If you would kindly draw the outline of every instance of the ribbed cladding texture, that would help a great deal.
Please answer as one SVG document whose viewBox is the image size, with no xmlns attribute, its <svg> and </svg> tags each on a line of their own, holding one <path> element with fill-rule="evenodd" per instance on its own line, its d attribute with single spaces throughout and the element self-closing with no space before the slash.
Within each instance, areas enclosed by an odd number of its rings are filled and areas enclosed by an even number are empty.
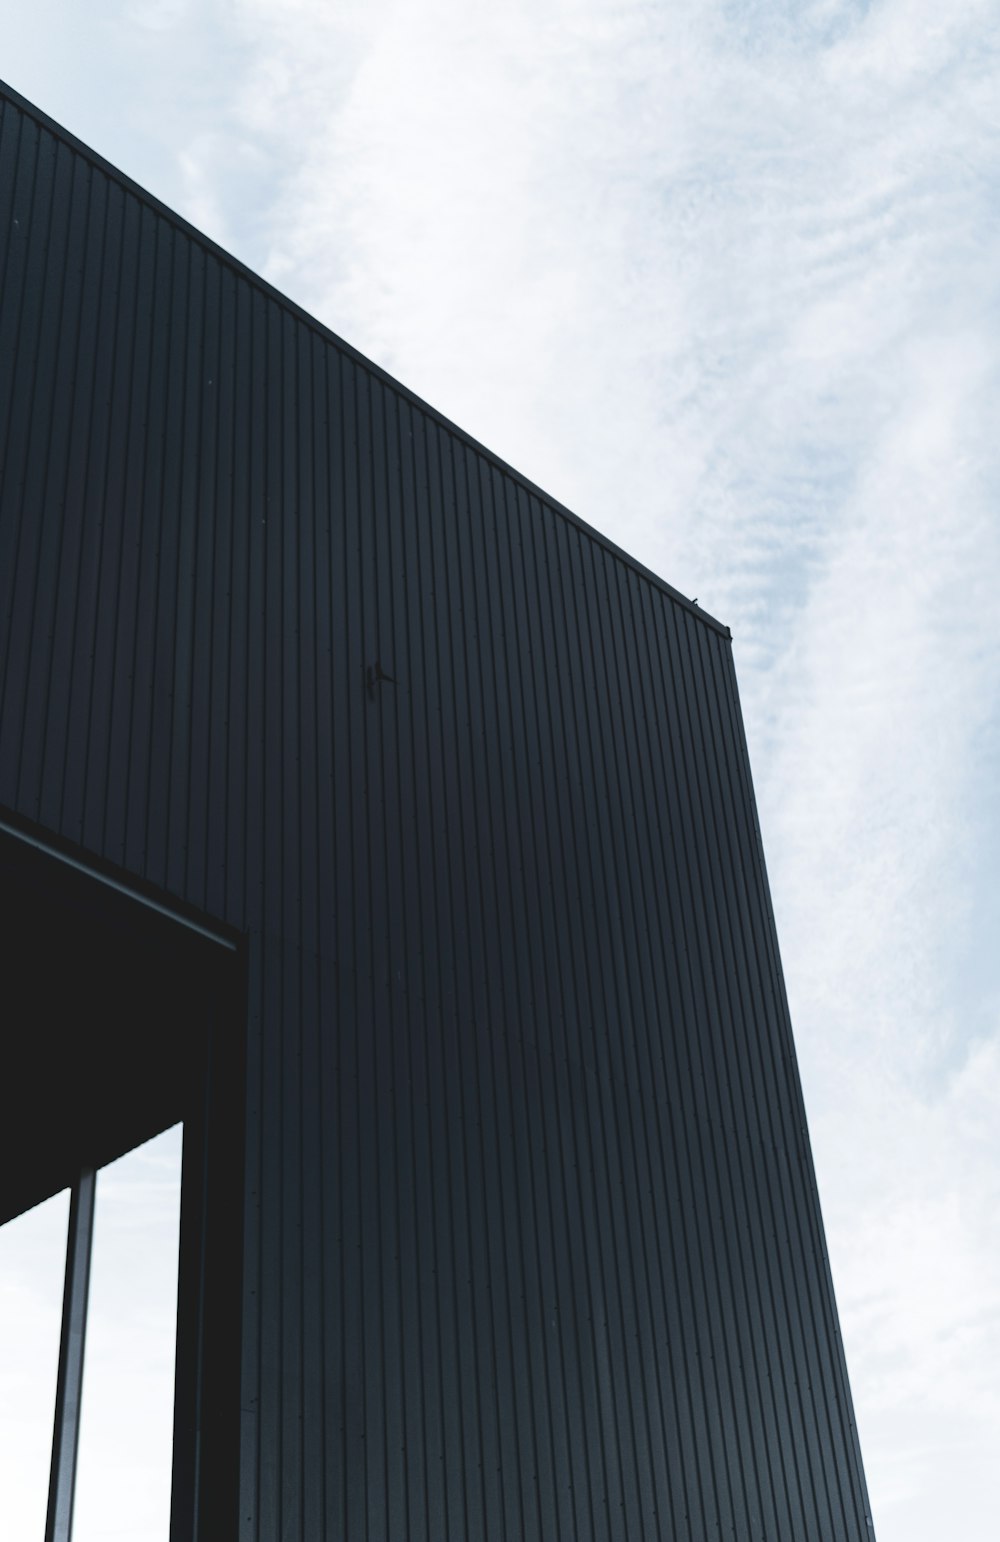
<svg viewBox="0 0 1000 1542">
<path fill-rule="evenodd" d="M 727 640 L 291 307 L 12 99 L 3 100 L 0 160 L 0 800 L 251 934 L 243 1537 L 249 1539 L 712 1538 L 837 1542 L 870 1533 Z"/>
</svg>

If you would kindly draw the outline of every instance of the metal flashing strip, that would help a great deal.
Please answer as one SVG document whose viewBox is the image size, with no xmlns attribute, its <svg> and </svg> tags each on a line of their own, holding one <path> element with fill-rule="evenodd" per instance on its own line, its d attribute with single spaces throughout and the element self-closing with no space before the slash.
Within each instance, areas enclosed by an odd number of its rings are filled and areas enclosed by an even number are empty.
<svg viewBox="0 0 1000 1542">
<path fill-rule="evenodd" d="M 101 884 L 107 889 L 119 893 L 150 911 L 158 914 L 232 953 L 237 953 L 239 946 L 236 939 L 183 913 L 169 904 L 143 892 L 126 881 L 115 877 L 83 858 L 77 857 L 36 835 L 22 829 L 0 815 L 0 834 L 5 834 Z"/>
</svg>

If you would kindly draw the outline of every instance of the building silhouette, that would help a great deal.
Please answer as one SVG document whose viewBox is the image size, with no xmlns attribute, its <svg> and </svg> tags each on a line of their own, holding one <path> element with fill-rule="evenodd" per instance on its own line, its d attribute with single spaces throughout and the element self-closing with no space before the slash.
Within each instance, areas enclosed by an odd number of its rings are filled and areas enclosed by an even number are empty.
<svg viewBox="0 0 1000 1542">
<path fill-rule="evenodd" d="M 84 1314 L 89 1172 L 179 1118 L 185 1130 L 171 1541 L 702 1539 L 851 1542 L 872 1535 L 750 778 L 728 631 L 484 449 L 4 86 L 0 94 L 0 873 L 7 1010 L 0 1096 L 0 1221 L 74 1186 L 65 1322 Z M 49 1534 L 68 1536 L 77 1364 L 64 1332 Z"/>
</svg>

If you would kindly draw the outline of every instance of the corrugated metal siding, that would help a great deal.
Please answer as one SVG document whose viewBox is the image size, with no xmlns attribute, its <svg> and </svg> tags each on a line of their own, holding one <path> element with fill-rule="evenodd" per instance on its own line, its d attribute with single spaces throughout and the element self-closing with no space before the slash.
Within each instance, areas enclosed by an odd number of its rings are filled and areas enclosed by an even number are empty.
<svg viewBox="0 0 1000 1542">
<path fill-rule="evenodd" d="M 3 94 L 0 130 L 0 801 L 250 934 L 250 970 L 243 1534 L 244 1538 L 752 1538 L 828 1542 L 870 1535 L 727 636 L 15 97 Z"/>
</svg>

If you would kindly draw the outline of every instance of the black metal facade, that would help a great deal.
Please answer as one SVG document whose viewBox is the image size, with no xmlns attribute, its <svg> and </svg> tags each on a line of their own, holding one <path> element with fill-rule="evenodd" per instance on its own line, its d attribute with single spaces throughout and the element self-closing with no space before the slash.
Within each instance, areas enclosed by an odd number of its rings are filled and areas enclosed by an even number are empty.
<svg viewBox="0 0 1000 1542">
<path fill-rule="evenodd" d="M 728 633 L 464 435 L 5 88 L 0 113 L 0 806 L 245 934 L 248 972 L 240 1537 L 247 1542 L 761 1538 L 773 1542 L 855 1542 L 871 1533 L 756 818 Z"/>
</svg>

